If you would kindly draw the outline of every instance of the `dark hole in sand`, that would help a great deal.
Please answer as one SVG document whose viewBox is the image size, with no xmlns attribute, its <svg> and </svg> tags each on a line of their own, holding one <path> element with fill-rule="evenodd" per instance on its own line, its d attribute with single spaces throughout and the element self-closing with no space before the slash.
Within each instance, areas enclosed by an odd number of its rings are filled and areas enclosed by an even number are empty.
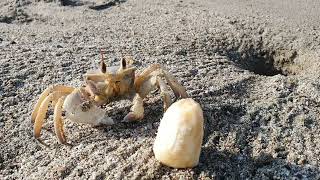
<svg viewBox="0 0 320 180">
<path fill-rule="evenodd" d="M 294 60 L 297 56 L 297 52 L 289 50 L 258 50 L 250 49 L 245 51 L 228 51 L 226 55 L 241 68 L 248 70 L 256 74 L 267 76 L 282 75 L 286 76 L 295 74 L 297 72 L 290 71 L 290 67 L 294 66 Z"/>
<path fill-rule="evenodd" d="M 243 55 L 230 53 L 229 52 L 228 56 L 231 60 L 238 64 L 241 68 L 248 70 L 256 74 L 267 76 L 272 76 L 280 74 L 283 75 L 287 75 L 281 71 L 281 68 L 277 67 L 275 67 L 274 60 L 273 58 L 268 55 L 265 55 L 265 53 L 261 54 L 241 54 Z"/>
<path fill-rule="evenodd" d="M 85 0 L 60 0 L 62 6 L 77 6 L 90 5 L 88 6 L 90 9 L 99 10 L 97 11 L 107 9 L 113 6 L 116 6 L 122 3 L 126 2 L 126 0 L 106 0 L 101 3 L 97 3 Z"/>
<path fill-rule="evenodd" d="M 64 6 L 80 6 L 85 4 L 79 0 L 61 0 L 61 5 Z"/>
<path fill-rule="evenodd" d="M 89 8 L 96 10 L 103 10 L 109 8 L 113 6 L 115 6 L 125 2 L 127 0 L 113 0 L 109 1 L 105 3 L 98 5 L 93 6 L 89 6 Z"/>
</svg>

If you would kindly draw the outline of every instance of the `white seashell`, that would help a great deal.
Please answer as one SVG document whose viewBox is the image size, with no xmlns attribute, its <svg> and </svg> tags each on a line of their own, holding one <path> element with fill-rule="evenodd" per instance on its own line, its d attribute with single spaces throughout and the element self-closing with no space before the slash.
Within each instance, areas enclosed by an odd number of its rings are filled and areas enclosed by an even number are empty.
<svg viewBox="0 0 320 180">
<path fill-rule="evenodd" d="M 178 101 L 171 105 L 164 114 L 159 126 L 157 135 L 154 144 L 153 149 L 156 159 L 162 163 L 168 166 L 176 168 L 184 168 L 193 167 L 197 165 L 199 161 L 200 154 L 203 137 L 203 123 L 204 123 L 202 110 L 199 104 L 190 98 L 186 98 Z"/>
</svg>

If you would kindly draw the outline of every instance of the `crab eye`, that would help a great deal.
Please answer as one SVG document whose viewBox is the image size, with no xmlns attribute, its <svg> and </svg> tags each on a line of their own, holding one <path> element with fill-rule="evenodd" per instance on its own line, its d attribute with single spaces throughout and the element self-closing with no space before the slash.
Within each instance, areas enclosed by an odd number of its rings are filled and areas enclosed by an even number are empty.
<svg viewBox="0 0 320 180">
<path fill-rule="evenodd" d="M 106 73 L 106 68 L 107 70 L 106 65 L 102 60 L 100 64 L 100 69 L 102 73 Z"/>
<path fill-rule="evenodd" d="M 127 65 L 125 58 L 122 58 L 121 63 L 121 65 L 122 69 L 126 69 L 126 65 Z"/>
<path fill-rule="evenodd" d="M 103 56 L 104 50 L 101 49 L 100 52 L 101 56 L 100 69 L 102 73 L 106 73 L 106 68 L 107 70 L 106 64 L 104 62 L 104 54 Z"/>
</svg>

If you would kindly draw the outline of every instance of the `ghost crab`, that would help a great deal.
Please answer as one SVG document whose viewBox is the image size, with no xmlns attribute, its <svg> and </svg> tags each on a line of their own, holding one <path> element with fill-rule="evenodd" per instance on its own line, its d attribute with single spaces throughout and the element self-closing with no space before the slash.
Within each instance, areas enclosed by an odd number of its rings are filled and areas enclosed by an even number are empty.
<svg viewBox="0 0 320 180">
<path fill-rule="evenodd" d="M 140 74 L 136 74 L 136 69 L 132 64 L 133 60 L 130 58 L 122 58 L 119 67 L 107 67 L 103 59 L 103 52 L 101 57 L 100 69 L 87 72 L 84 76 L 85 84 L 79 88 L 61 85 L 54 85 L 50 86 L 42 92 L 35 106 L 31 116 L 32 123 L 34 123 L 34 137 L 40 142 L 46 145 L 40 138 L 41 129 L 50 103 L 54 106 L 54 128 L 58 141 L 63 144 L 67 144 L 63 126 L 63 114 L 68 119 L 75 122 L 96 125 L 109 125 L 114 124 L 114 122 L 100 106 L 119 99 L 128 98 L 133 100 L 133 105 L 129 113 L 124 117 L 123 121 L 133 121 L 142 119 L 144 115 L 143 99 L 153 90 L 157 88 L 160 90 L 164 105 L 163 104 L 164 111 L 171 105 L 172 101 L 168 89 L 168 84 L 173 91 L 176 98 L 184 98 L 188 97 L 185 88 L 178 82 L 174 76 L 162 68 L 160 64 L 154 64 L 143 70 Z"/>
</svg>

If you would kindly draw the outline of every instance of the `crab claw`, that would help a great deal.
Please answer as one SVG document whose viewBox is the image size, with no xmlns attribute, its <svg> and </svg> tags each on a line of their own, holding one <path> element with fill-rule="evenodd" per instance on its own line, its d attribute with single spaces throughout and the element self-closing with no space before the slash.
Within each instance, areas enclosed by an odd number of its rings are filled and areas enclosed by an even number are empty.
<svg viewBox="0 0 320 180">
<path fill-rule="evenodd" d="M 93 103 L 92 102 L 83 100 L 80 93 L 78 91 L 67 96 L 65 101 L 64 102 L 64 108 L 66 115 L 67 118 L 75 122 L 96 125 L 110 125 L 114 124 L 114 121 L 107 115 L 106 111 L 97 106 Z"/>
</svg>

